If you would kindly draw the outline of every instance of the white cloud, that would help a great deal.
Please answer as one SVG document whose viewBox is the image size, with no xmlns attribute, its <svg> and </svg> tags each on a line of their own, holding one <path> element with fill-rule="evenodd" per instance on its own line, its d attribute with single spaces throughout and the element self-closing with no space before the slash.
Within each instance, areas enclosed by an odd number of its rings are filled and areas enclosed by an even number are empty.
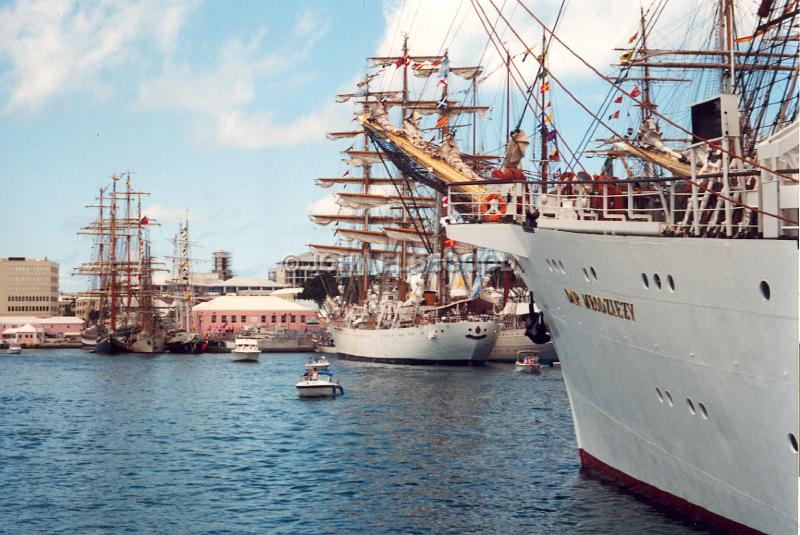
<svg viewBox="0 0 800 535">
<path fill-rule="evenodd" d="M 295 42 L 287 43 L 281 51 L 262 52 L 266 29 L 262 29 L 246 40 L 231 38 L 223 47 L 215 64 L 207 68 L 199 69 L 186 64 L 166 63 L 160 75 L 141 84 L 138 102 L 141 107 L 152 110 L 182 111 L 195 119 L 195 138 L 203 143 L 247 149 L 257 149 L 275 146 L 291 146 L 323 140 L 323 133 L 334 125 L 345 113 L 328 104 L 286 121 L 276 119 L 274 110 L 254 109 L 258 88 L 268 86 L 282 76 L 285 83 L 288 69 L 307 59 L 312 49 L 327 32 L 329 25 L 320 12 L 305 10 L 301 14 L 294 28 Z"/>
<path fill-rule="evenodd" d="M 58 94 L 83 90 L 89 90 L 101 96 L 111 91 L 103 76 L 108 70 L 123 65 L 136 63 L 140 56 L 140 47 L 153 43 L 163 54 L 171 51 L 186 16 L 197 5 L 194 0 L 176 1 L 165 7 L 157 0 L 91 2 L 81 3 L 69 0 L 22 0 L 15 5 L 0 9 L 0 60 L 6 59 L 11 67 L 3 83 L 9 96 L 4 107 L 5 113 L 37 111 Z"/>
</svg>

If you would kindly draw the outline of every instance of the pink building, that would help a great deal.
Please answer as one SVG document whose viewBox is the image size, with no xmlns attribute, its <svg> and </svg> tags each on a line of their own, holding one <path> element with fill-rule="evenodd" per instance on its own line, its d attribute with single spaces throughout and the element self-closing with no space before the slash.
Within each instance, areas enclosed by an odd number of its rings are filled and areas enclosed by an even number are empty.
<svg viewBox="0 0 800 535">
<path fill-rule="evenodd" d="M 78 339 L 84 324 L 84 320 L 77 317 L 66 317 L 60 316 L 45 318 L 6 316 L 0 316 L 0 330 L 3 342 L 17 341 L 22 345 L 36 345 L 45 340 L 73 340 Z"/>
<path fill-rule="evenodd" d="M 319 331 L 318 314 L 316 309 L 303 304 L 272 296 L 223 296 L 195 306 L 193 310 L 193 316 L 199 333 L 204 336 L 226 332 L 237 332 L 245 328 L 271 331 L 276 330 L 296 331 L 301 334 Z"/>
</svg>

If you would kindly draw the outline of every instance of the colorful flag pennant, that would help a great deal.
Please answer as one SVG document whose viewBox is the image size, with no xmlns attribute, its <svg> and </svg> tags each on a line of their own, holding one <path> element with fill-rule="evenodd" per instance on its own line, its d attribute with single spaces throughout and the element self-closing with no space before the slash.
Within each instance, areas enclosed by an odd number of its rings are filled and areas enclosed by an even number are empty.
<svg viewBox="0 0 800 535">
<path fill-rule="evenodd" d="M 640 89 L 638 87 L 634 87 L 634 88 L 631 92 L 631 96 L 635 98 L 636 97 L 638 97 L 641 93 Z"/>
<path fill-rule="evenodd" d="M 448 122 L 447 116 L 443 115 L 438 119 L 436 124 L 436 128 L 443 128 L 447 126 Z"/>
<path fill-rule="evenodd" d="M 609 115 L 609 120 L 619 118 L 620 115 L 620 111 L 618 110 L 613 113 L 614 114 Z"/>
<path fill-rule="evenodd" d="M 636 33 L 628 39 L 628 44 L 632 44 L 638 37 L 638 32 Z"/>
<path fill-rule="evenodd" d="M 550 152 L 549 157 L 550 161 L 560 161 L 560 157 L 558 149 L 556 149 L 551 153 Z"/>
<path fill-rule="evenodd" d="M 629 51 L 619 56 L 619 61 L 622 63 L 629 62 L 633 56 L 633 51 Z"/>
<path fill-rule="evenodd" d="M 620 95 L 618 97 L 613 100 L 613 102 L 617 104 L 621 104 L 624 96 Z"/>
<path fill-rule="evenodd" d="M 544 81 L 541 85 L 539 91 L 543 94 L 549 91 L 549 83 L 546 81 Z"/>
<path fill-rule="evenodd" d="M 546 137 L 547 141 L 555 141 L 557 138 L 557 132 L 554 128 L 546 134 Z"/>
<path fill-rule="evenodd" d="M 145 216 L 144 215 L 140 221 L 141 226 L 142 225 L 147 225 L 149 224 L 149 220 L 146 215 Z"/>
</svg>

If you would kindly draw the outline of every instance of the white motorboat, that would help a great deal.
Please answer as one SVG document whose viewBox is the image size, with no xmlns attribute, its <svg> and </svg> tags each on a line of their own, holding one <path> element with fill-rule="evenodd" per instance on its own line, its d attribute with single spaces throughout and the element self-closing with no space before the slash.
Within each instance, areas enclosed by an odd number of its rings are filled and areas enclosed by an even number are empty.
<svg viewBox="0 0 800 535">
<path fill-rule="evenodd" d="M 316 357 L 309 357 L 309 358 L 305 365 L 306 370 L 313 370 L 315 369 L 320 370 L 326 370 L 330 367 L 330 363 L 325 356 L 320 356 Z"/>
<path fill-rule="evenodd" d="M 338 381 L 334 381 L 331 373 L 326 371 L 320 372 L 313 372 L 305 374 L 301 381 L 296 384 L 297 389 L 300 397 L 335 397 L 343 394 L 343 388 Z"/>
<path fill-rule="evenodd" d="M 258 344 L 258 340 L 254 338 L 236 338 L 234 348 L 231 352 L 232 360 L 235 362 L 258 362 L 260 354 L 260 350 Z"/>
<path fill-rule="evenodd" d="M 515 371 L 528 373 L 539 374 L 541 373 L 541 366 L 538 353 L 535 351 L 525 350 L 527 351 L 519 351 L 517 355 L 517 359 L 515 363 Z"/>
<path fill-rule="evenodd" d="M 20 345 L 12 343 L 13 344 L 10 344 L 7 350 L 7 354 L 19 354 L 22 352 L 22 348 Z"/>
</svg>

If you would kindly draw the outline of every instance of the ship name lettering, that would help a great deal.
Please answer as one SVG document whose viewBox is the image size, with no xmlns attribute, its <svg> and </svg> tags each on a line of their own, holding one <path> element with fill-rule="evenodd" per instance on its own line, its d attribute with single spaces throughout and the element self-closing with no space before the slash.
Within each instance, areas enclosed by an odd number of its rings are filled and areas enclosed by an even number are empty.
<svg viewBox="0 0 800 535">
<path fill-rule="evenodd" d="M 581 294 L 573 290 L 565 288 L 564 291 L 569 302 L 573 304 L 587 309 L 628 320 L 635 321 L 634 308 L 633 304 L 608 298 L 599 297 L 586 293 Z"/>
</svg>

